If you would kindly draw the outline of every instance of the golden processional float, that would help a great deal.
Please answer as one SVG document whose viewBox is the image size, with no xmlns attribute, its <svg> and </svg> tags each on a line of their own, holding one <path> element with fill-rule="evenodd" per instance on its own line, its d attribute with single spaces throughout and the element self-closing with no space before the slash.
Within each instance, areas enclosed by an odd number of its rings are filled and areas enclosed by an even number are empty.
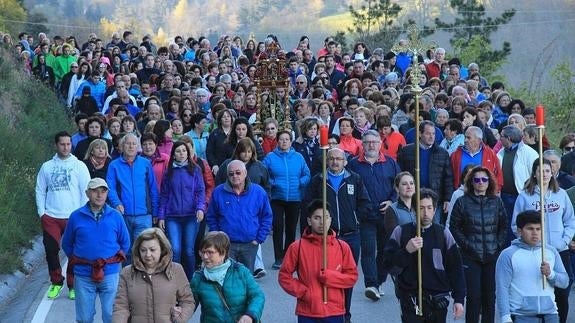
<svg viewBox="0 0 575 323">
<path fill-rule="evenodd" d="M 267 118 L 272 118 L 278 121 L 279 130 L 292 130 L 290 114 L 289 95 L 290 82 L 288 69 L 287 69 L 285 56 L 281 51 L 277 43 L 271 42 L 259 56 L 256 65 L 255 79 L 257 102 L 256 119 L 253 125 L 254 135 L 259 136 L 263 135 L 264 131 L 263 123 Z M 277 90 L 283 88 L 285 92 L 283 97 L 278 97 Z"/>
</svg>

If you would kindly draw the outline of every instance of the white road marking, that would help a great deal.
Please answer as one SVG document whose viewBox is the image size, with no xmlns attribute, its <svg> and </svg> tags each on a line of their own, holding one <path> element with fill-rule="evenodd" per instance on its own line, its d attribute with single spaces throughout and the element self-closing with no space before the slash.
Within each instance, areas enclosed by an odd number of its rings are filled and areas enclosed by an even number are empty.
<svg viewBox="0 0 575 323">
<path fill-rule="evenodd" d="M 49 299 L 46 297 L 46 293 L 45 292 L 41 302 L 37 308 L 33 317 L 31 321 L 31 323 L 42 323 L 46 321 L 46 318 L 50 310 L 50 309 L 54 302 L 54 300 Z M 63 265 L 62 263 L 62 268 L 67 268 L 67 266 L 68 262 L 66 261 Z M 61 293 L 59 297 L 61 297 L 62 293 Z"/>
</svg>

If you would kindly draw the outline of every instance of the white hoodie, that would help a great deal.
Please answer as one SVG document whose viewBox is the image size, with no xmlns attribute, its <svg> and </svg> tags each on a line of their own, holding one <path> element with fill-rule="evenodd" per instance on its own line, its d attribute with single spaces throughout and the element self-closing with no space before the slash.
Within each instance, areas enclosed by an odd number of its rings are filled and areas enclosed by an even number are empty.
<svg viewBox="0 0 575 323">
<path fill-rule="evenodd" d="M 91 178 L 87 166 L 81 161 L 72 155 L 62 161 L 57 154 L 52 159 L 45 162 L 38 173 L 36 187 L 36 199 L 37 211 L 39 216 L 46 214 L 52 217 L 62 219 L 67 219 L 73 211 L 84 205 L 88 200 L 85 193 L 87 185 Z"/>
</svg>

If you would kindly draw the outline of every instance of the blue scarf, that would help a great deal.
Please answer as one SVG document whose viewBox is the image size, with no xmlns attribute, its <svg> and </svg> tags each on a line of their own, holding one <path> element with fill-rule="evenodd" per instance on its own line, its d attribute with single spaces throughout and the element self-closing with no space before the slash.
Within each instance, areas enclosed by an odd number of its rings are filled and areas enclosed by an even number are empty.
<svg viewBox="0 0 575 323">
<path fill-rule="evenodd" d="M 225 262 L 220 265 L 210 268 L 204 267 L 203 272 L 207 280 L 216 282 L 220 284 L 220 286 L 223 286 L 223 284 L 226 274 L 228 270 L 231 265 L 231 261 L 228 258 Z"/>
</svg>

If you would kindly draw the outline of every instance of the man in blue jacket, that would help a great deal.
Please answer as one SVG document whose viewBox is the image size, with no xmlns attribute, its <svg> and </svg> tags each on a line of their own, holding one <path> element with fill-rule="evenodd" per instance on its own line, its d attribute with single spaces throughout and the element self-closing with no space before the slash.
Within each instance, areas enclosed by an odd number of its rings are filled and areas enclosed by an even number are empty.
<svg viewBox="0 0 575 323">
<path fill-rule="evenodd" d="M 232 160 L 227 167 L 227 181 L 214 189 L 206 216 L 206 220 L 210 231 L 224 231 L 231 239 L 230 257 L 243 264 L 252 272 L 257 251 L 259 245 L 265 241 L 271 230 L 273 216 L 267 193 L 261 186 L 251 183 L 247 177 L 247 172 L 244 162 L 237 160 Z"/>
<path fill-rule="evenodd" d="M 130 240 L 128 231 L 120 213 L 106 204 L 109 189 L 107 183 L 102 178 L 95 178 L 89 181 L 86 192 L 89 200 L 84 206 L 78 209 L 71 214 L 62 239 L 62 247 L 69 259 L 70 266 L 74 266 L 74 285 L 76 293 L 75 303 L 76 313 L 76 322 L 92 322 L 95 314 L 95 307 L 96 295 L 99 295 L 102 308 L 102 319 L 104 323 L 112 322 L 112 312 L 119 279 L 121 264 L 130 245 Z"/>
<path fill-rule="evenodd" d="M 122 149 L 122 155 L 118 158 L 110 163 L 107 175 L 107 182 L 110 188 L 109 193 L 109 202 L 111 206 L 119 211 L 124 217 L 130 236 L 130 241 L 135 241 L 136 237 L 145 229 L 152 227 L 152 218 L 157 216 L 159 197 L 155 175 L 150 161 L 143 157 L 137 155 L 139 142 L 135 135 L 131 134 L 127 134 L 120 140 L 119 145 Z M 127 256 L 127 262 L 131 263 L 131 254 L 129 249 Z"/>
<path fill-rule="evenodd" d="M 368 216 L 360 222 L 361 250 L 361 264 L 364 275 L 365 291 L 365 296 L 375 301 L 380 300 L 380 294 L 378 287 L 387 279 L 387 273 L 383 268 L 383 251 L 386 242 L 385 237 L 384 216 L 387 208 L 398 198 L 393 185 L 396 175 L 401 171 L 398 164 L 390 157 L 380 152 L 382 143 L 379 133 L 374 130 L 369 130 L 362 135 L 363 153 L 349 162 L 348 169 L 358 174 L 362 179 L 371 200 L 371 210 Z"/>
</svg>

